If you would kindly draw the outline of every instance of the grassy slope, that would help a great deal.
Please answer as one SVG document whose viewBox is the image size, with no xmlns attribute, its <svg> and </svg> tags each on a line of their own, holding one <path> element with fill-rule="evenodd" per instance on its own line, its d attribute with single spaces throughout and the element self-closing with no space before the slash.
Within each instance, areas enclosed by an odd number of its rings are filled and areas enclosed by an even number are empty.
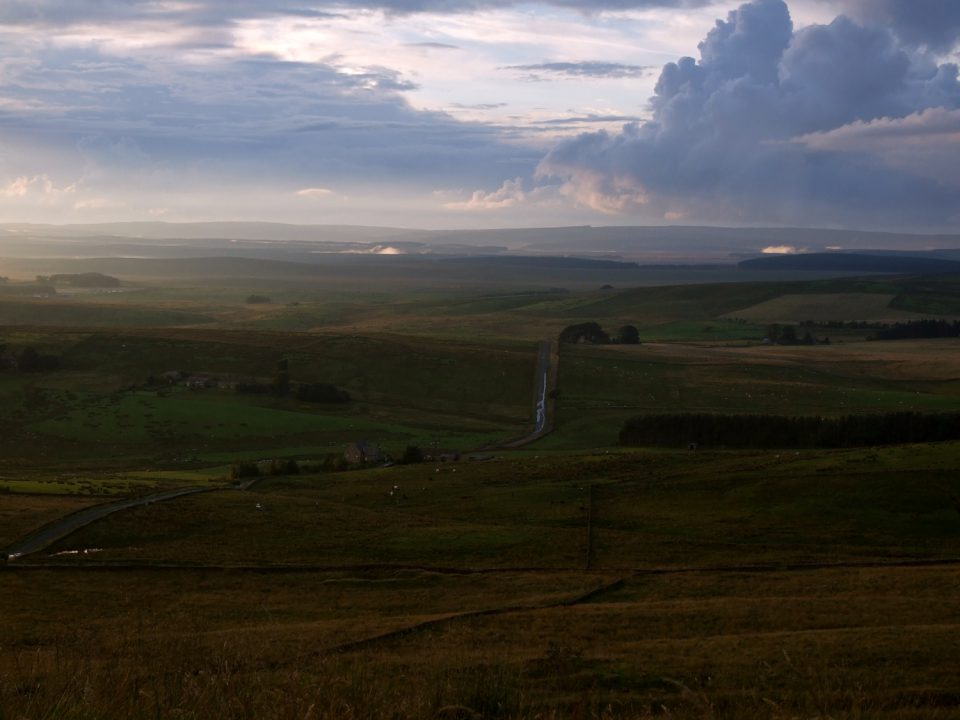
<svg viewBox="0 0 960 720">
<path fill-rule="evenodd" d="M 0 373 L 0 396 L 7 411 L 1 419 L 2 443 L 23 473 L 38 465 L 43 473 L 62 472 L 53 466 L 107 466 L 116 471 L 184 458 L 216 457 L 215 464 L 229 463 L 230 453 L 258 457 L 280 455 L 307 457 L 341 449 L 345 443 L 364 437 L 400 453 L 407 443 L 468 449 L 522 431 L 529 419 L 535 347 L 527 343 L 478 343 L 383 336 L 373 337 L 240 331 L 134 330 L 87 332 L 21 328 L 5 337 L 12 349 L 32 345 L 60 356 L 62 369 L 45 375 Z M 145 379 L 173 369 L 208 375 L 238 375 L 269 383 L 281 358 L 287 359 L 294 382 L 328 382 L 349 390 L 354 401 L 345 405 L 324 405 L 265 395 L 240 395 L 225 389 L 146 388 Z"/>
<path fill-rule="evenodd" d="M 537 448 L 590 447 L 613 445 L 623 421 L 632 415 L 683 412 L 730 412 L 810 415 L 903 411 L 950 412 L 960 411 L 960 388 L 955 381 L 960 367 L 953 359 L 960 342 L 951 339 L 925 341 L 785 347 L 726 347 L 668 344 L 610 347 L 565 347 L 561 357 L 559 383 L 560 407 L 556 433 L 537 444 Z"/>
<path fill-rule="evenodd" d="M 253 492 L 219 492 L 123 512 L 70 537 L 53 549 L 102 548 L 97 560 L 228 564 L 308 562 L 344 568 L 339 571 L 269 574 L 213 570 L 81 572 L 72 569 L 0 572 L 0 709 L 18 717 L 433 717 L 446 705 L 464 704 L 489 717 L 720 717 L 956 718 L 953 662 L 958 636 L 955 597 L 960 577 L 952 567 L 785 571 L 784 563 L 928 559 L 960 556 L 956 444 L 800 454 L 643 451 L 594 455 L 544 454 L 545 449 L 610 445 L 624 413 L 689 408 L 829 412 L 881 409 L 956 409 L 955 367 L 952 341 L 797 348 L 662 346 L 575 349 L 562 360 L 560 430 L 524 456 L 482 464 L 428 465 L 267 481 Z M 337 317 L 351 333 L 325 335 L 161 329 L 95 333 L 19 328 L 4 339 L 65 355 L 66 371 L 41 378 L 0 376 L 0 397 L 14 412 L 1 419 L 8 464 L 53 481 L 46 456 L 75 452 L 87 464 L 109 453 L 129 472 L 131 458 L 170 445 L 170 428 L 182 430 L 182 448 L 215 464 L 258 452 L 256 442 L 280 455 L 315 451 L 288 413 L 323 414 L 311 409 L 220 394 L 148 396 L 124 390 L 146 372 L 178 368 L 271 376 L 279 353 L 289 355 L 294 378 L 337 381 L 361 399 L 342 421 L 364 420 L 426 443 L 466 413 L 463 432 L 523 423 L 533 360 L 530 342 L 477 340 L 475 336 L 540 338 L 572 320 L 633 321 L 672 339 L 703 341 L 707 323 L 729 341 L 739 328 L 712 318 L 791 290 L 772 282 L 764 287 L 677 288 L 480 298 L 447 308 L 443 297 L 340 306 Z M 222 288 L 218 298 L 199 299 L 225 322 L 266 324 L 298 314 L 293 325 L 305 328 L 325 307 L 251 309 L 227 303 Z M 456 620 L 331 655 L 330 647 L 459 612 L 499 608 L 504 612 Z M 401 329 L 469 340 L 354 335 L 356 327 Z M 929 288 L 903 288 L 900 297 L 928 304 L 953 295 L 937 282 Z M 0 512 L 32 525 L 47 509 L 24 520 L 22 498 L 0 495 Z M 780 569 L 773 572 L 688 572 L 689 567 L 756 564 Z M 585 602 L 557 604 L 620 576 L 624 583 Z M 495 570 L 479 574 L 399 570 L 400 565 Z M 157 482 L 156 473 L 126 472 L 102 483 Z M 850 282 L 810 284 L 811 293 L 851 292 Z M 862 281 L 856 291 L 890 294 L 890 282 Z M 314 443 L 328 442 L 322 430 L 305 420 Z M 382 570 L 344 569 L 367 563 L 392 565 Z M 162 481 L 193 482 L 181 472 Z M 681 572 L 637 573 L 638 567 Z"/>
<path fill-rule="evenodd" d="M 65 570 L 0 573 L 0 613 L 7 619 L 0 634 L 0 704 L 31 717 L 59 702 L 64 717 L 185 715 L 227 718 L 237 706 L 266 719 L 311 714 L 317 717 L 435 717 L 442 706 L 464 705 L 494 717 L 577 717 L 584 711 L 611 718 L 647 718 L 651 708 L 682 718 L 724 717 L 949 718 L 958 617 L 953 600 L 960 574 L 956 567 L 785 570 L 784 563 L 934 558 L 960 555 L 960 518 L 948 499 L 960 492 L 955 473 L 958 444 L 823 453 L 778 459 L 771 453 L 688 454 L 635 452 L 618 455 L 532 457 L 434 470 L 429 466 L 269 481 L 253 493 L 214 493 L 123 513 L 80 533 L 57 548 L 103 547 L 93 559 L 239 563 L 312 561 L 342 569 L 274 574 L 205 570 L 96 572 Z M 464 567 L 461 572 L 348 568 L 353 563 Z M 426 622 L 433 626 L 327 654 L 340 645 Z M 760 561 L 772 570 L 689 571 L 689 567 L 748 565 Z M 591 570 L 586 573 L 586 508 L 593 518 Z M 573 598 L 618 578 L 624 582 L 584 602 Z M 470 611 L 494 612 L 457 620 L 449 616 Z M 500 568 L 498 572 L 466 573 L 468 567 Z M 403 490 L 399 503 L 387 493 L 395 484 Z M 40 690 L 16 693 L 41 679 Z M 555 570 L 517 572 L 534 565 Z M 660 568 L 658 575 L 629 568 Z"/>
<path fill-rule="evenodd" d="M 812 451 L 799 454 L 635 452 L 611 455 L 542 457 L 489 462 L 416 466 L 266 481 L 253 494 L 230 492 L 202 495 L 124 512 L 64 540 L 59 547 L 103 547 L 103 560 L 177 561 L 182 558 L 213 563 L 308 562 L 324 565 L 401 564 L 481 569 L 530 567 L 575 569 L 586 565 L 588 511 L 593 513 L 591 568 L 612 569 L 646 567 L 960 556 L 959 517 L 951 502 L 960 495 L 960 483 L 950 469 L 956 464 L 960 444 L 848 451 Z"/>
</svg>

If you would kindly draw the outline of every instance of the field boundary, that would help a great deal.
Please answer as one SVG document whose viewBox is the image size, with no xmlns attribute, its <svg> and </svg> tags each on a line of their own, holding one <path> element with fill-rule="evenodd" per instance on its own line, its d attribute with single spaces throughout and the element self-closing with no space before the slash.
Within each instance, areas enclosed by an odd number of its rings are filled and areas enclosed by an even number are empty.
<svg viewBox="0 0 960 720">
<path fill-rule="evenodd" d="M 367 638 L 341 643 L 307 655 L 341 654 L 367 648 L 389 640 L 399 639 L 447 624 L 460 621 L 519 612 L 534 611 L 578 605 L 588 601 L 603 593 L 618 589 L 628 580 L 629 575 L 603 584 L 588 591 L 567 599 L 536 605 L 512 605 L 445 615 Z"/>
<path fill-rule="evenodd" d="M 413 572 L 442 575 L 465 575 L 529 574 L 556 575 L 583 574 L 600 576 L 619 574 L 629 577 L 681 574 L 772 573 L 802 572 L 823 570 L 943 567 L 960 566 L 960 557 L 954 558 L 908 558 L 900 560 L 872 560 L 811 563 L 778 563 L 706 566 L 592 568 L 586 572 L 582 567 L 562 567 L 464 568 L 379 564 L 340 565 L 298 564 L 270 565 L 185 564 L 137 562 L 94 562 L 82 561 L 76 564 L 62 563 L 31 563 L 0 565 L 0 571 L 35 572 L 51 571 L 56 572 L 180 572 L 184 571 L 265 574 L 306 573 L 338 573 Z"/>
</svg>

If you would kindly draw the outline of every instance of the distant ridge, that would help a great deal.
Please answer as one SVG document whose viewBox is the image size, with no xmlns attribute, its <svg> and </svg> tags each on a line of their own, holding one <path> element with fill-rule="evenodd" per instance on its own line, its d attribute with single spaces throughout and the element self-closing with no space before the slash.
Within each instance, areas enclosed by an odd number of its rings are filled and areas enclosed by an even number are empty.
<svg viewBox="0 0 960 720">
<path fill-rule="evenodd" d="M 930 257 L 899 255 L 873 255 L 850 253 L 807 253 L 799 254 L 777 255 L 740 261 L 738 267 L 751 270 L 802 270 L 887 273 L 909 274 L 960 273 L 960 262 L 939 257 Z"/>
<path fill-rule="evenodd" d="M 113 255 L 112 246 L 127 245 L 126 254 L 138 256 L 257 255 L 326 252 L 381 252 L 383 248 L 404 253 L 451 255 L 487 255 L 500 252 L 536 256 L 614 256 L 647 264 L 688 264 L 692 262 L 730 264 L 776 249 L 795 250 L 797 254 L 835 252 L 881 255 L 892 251 L 931 256 L 936 247 L 940 256 L 960 259 L 960 236 L 807 228 L 740 228 L 697 226 L 593 226 L 435 230 L 366 226 L 227 221 L 186 223 L 138 222 L 62 225 L 15 223 L 0 224 L 0 257 L 31 257 L 38 253 L 68 257 L 80 255 L 91 256 L 90 245 L 98 245 L 97 255 Z M 210 252 L 198 252 L 198 248 L 210 248 Z"/>
<path fill-rule="evenodd" d="M 558 256 L 503 255 L 496 256 L 482 256 L 447 258 L 438 261 L 441 262 L 454 262 L 468 264 L 485 264 L 503 266 L 569 268 L 611 269 L 635 269 L 639 267 L 637 263 L 617 260 Z"/>
<path fill-rule="evenodd" d="M 112 237 L 151 240 L 239 239 L 248 240 L 298 242 L 331 241 L 350 242 L 386 239 L 398 239 L 411 234 L 422 234 L 423 231 L 389 227 L 349 225 L 305 225 L 269 222 L 220 221 L 177 223 L 154 221 L 143 221 L 61 225 L 21 223 L 0 223 L 0 229 L 9 233 L 58 238 Z"/>
</svg>

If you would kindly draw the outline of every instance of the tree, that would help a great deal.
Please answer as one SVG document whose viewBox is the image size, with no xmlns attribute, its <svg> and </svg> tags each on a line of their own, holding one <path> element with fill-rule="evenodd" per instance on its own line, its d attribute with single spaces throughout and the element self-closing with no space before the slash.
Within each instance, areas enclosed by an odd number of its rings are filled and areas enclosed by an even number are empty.
<svg viewBox="0 0 960 720">
<path fill-rule="evenodd" d="M 256 477 L 260 476 L 259 466 L 253 462 L 239 462 L 232 465 L 230 472 L 230 478 L 234 480 L 245 478 Z"/>
<path fill-rule="evenodd" d="M 620 328 L 618 332 L 618 342 L 621 344 L 640 344 L 639 331 L 635 326 L 629 325 L 625 325 Z"/>
<path fill-rule="evenodd" d="M 789 345 L 797 344 L 796 328 L 792 325 L 787 325 L 782 327 L 779 340 L 780 344 Z"/>
<path fill-rule="evenodd" d="M 288 365 L 288 361 L 284 358 L 279 361 L 273 383 L 273 389 L 276 394 L 281 395 L 287 395 L 290 389 L 290 381 Z"/>
<path fill-rule="evenodd" d="M 31 372 L 38 371 L 41 366 L 40 355 L 33 347 L 26 347 L 20 354 L 18 360 L 18 368 L 24 372 Z"/>
<path fill-rule="evenodd" d="M 587 342 L 597 344 L 606 344 L 610 342 L 609 336 L 601 327 L 597 322 L 587 322 L 566 327 L 560 334 L 559 339 L 560 344 L 568 343 L 573 344 L 580 342 Z"/>
<path fill-rule="evenodd" d="M 405 450 L 400 460 L 400 464 L 413 464 L 423 462 L 424 458 L 421 450 L 418 446 L 408 445 Z"/>
<path fill-rule="evenodd" d="M 311 383 L 309 384 L 300 384 L 297 389 L 297 398 L 302 401 L 312 402 L 345 403 L 350 401 L 351 397 L 348 392 L 328 383 Z"/>
</svg>

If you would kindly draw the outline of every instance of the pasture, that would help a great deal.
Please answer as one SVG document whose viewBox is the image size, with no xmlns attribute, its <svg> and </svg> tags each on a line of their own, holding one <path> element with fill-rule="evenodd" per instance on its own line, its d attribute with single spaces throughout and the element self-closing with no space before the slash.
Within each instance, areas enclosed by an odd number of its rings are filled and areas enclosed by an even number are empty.
<svg viewBox="0 0 960 720">
<path fill-rule="evenodd" d="M 834 293 L 830 294 L 813 294 L 785 295 L 730 313 L 734 317 L 750 321 L 788 323 L 801 323 L 807 321 L 826 323 L 832 321 L 855 320 L 886 323 L 901 322 L 922 317 L 919 314 L 890 307 L 896 296 L 892 294 Z"/>
<path fill-rule="evenodd" d="M 7 347 L 35 346 L 60 358 L 60 368 L 52 373 L 0 373 L 0 398 L 6 406 L 2 441 L 28 480 L 35 470 L 42 475 L 63 474 L 65 468 L 106 469 L 113 473 L 160 467 L 175 471 L 183 463 L 202 463 L 210 456 L 213 466 L 248 457 L 296 456 L 305 459 L 341 452 L 346 443 L 367 438 L 398 454 L 409 444 L 469 449 L 523 432 L 530 419 L 535 346 L 523 342 L 487 344 L 396 337 L 199 331 L 186 329 L 102 331 L 50 330 L 19 329 L 5 337 Z M 159 380 L 163 373 L 173 370 L 204 377 L 270 384 L 280 360 L 286 360 L 293 382 L 329 382 L 348 391 L 353 400 L 345 404 L 312 403 L 268 394 L 238 394 L 231 386 L 193 389 Z"/>
<path fill-rule="evenodd" d="M 831 345 L 779 346 L 762 344 L 767 322 L 887 319 L 945 312 L 957 304 L 952 277 L 843 279 L 716 269 L 569 267 L 477 260 L 335 258 L 316 263 L 231 259 L 73 261 L 50 258 L 15 261 L 14 279 L 60 271 L 102 271 L 121 276 L 123 292 L 32 297 L 27 280 L 8 283 L 0 300 L 0 345 L 14 355 L 29 346 L 60 359 L 51 372 L 0 371 L 0 545 L 93 502 L 189 484 L 215 490 L 121 511 L 74 532 L 43 551 L 0 567 L 0 717 L 95 718 L 540 718 L 889 718 L 960 718 L 955 672 L 960 582 L 960 442 L 827 451 L 616 448 L 621 422 L 636 414 L 699 412 L 829 415 L 901 411 L 960 411 L 960 340 L 863 342 L 865 331 L 812 329 Z M 554 432 L 519 451 L 488 447 L 531 427 L 536 343 L 586 321 L 640 327 L 641 346 L 567 346 L 561 349 Z M 484 459 L 265 477 L 245 491 L 227 483 L 232 463 L 280 458 L 314 462 L 363 438 L 399 456 L 407 446 L 479 451 Z M 237 393 L 235 383 L 272 384 L 283 360 L 294 383 L 330 383 L 351 393 L 347 404 L 308 403 L 290 395 Z M 211 378 L 210 386 L 196 389 L 161 380 L 171 370 Z"/>
<path fill-rule="evenodd" d="M 614 444 L 622 422 L 633 415 L 681 412 L 732 412 L 783 415 L 834 415 L 895 411 L 950 412 L 960 410 L 960 366 L 957 361 L 960 344 L 955 338 L 906 342 L 837 343 L 827 346 L 783 346 L 670 343 L 647 343 L 637 346 L 571 346 L 562 351 L 558 384 L 559 410 L 555 432 L 536 445 L 543 449 L 603 447 Z"/>
<path fill-rule="evenodd" d="M 244 564 L 342 566 L 389 565 L 478 570 L 516 568 L 613 570 L 694 566 L 960 558 L 960 481 L 952 470 L 960 457 L 960 443 L 835 451 L 678 452 L 645 450 L 498 459 L 484 462 L 431 463 L 340 473 L 263 479 L 253 490 L 202 494 L 129 510 L 97 523 L 60 542 L 52 551 L 98 547 L 102 562 L 175 563 L 182 559 L 216 565 Z"/>
<path fill-rule="evenodd" d="M 0 634 L 0 703 L 23 715 L 59 712 L 64 717 L 127 716 L 235 717 L 240 708 L 251 717 L 447 717 L 550 718 L 747 717 L 956 718 L 953 655 L 956 641 L 960 510 L 950 504 L 960 491 L 954 471 L 960 444 L 800 454 L 632 452 L 519 457 L 485 462 L 416 466 L 265 480 L 253 490 L 209 493 L 125 511 L 77 532 L 30 562 L 0 571 L 0 610 L 8 620 Z M 96 547 L 95 555 L 62 553 Z"/>
</svg>

